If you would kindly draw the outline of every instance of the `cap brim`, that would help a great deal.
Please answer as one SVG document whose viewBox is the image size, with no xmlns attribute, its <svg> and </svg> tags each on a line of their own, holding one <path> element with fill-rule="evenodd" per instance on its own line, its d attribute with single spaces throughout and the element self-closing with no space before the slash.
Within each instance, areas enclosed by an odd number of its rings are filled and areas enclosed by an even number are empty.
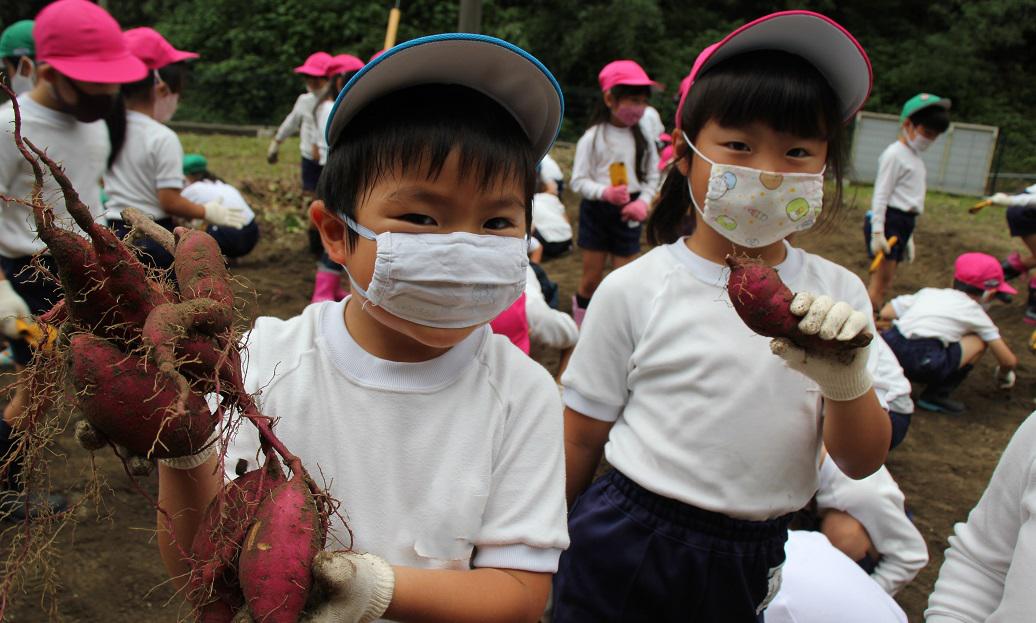
<svg viewBox="0 0 1036 623">
<path fill-rule="evenodd" d="M 200 57 L 198 53 L 176 50 L 173 54 L 171 63 L 179 62 L 189 60 L 196 59 Z"/>
<path fill-rule="evenodd" d="M 109 84 L 123 84 L 137 81 L 143 79 L 149 71 L 145 63 L 133 55 L 127 52 L 125 56 L 111 59 L 95 59 L 49 58 L 40 60 L 52 66 L 63 75 L 78 81 Z"/>
<path fill-rule="evenodd" d="M 428 84 L 446 84 L 464 86 L 484 94 L 499 103 L 515 118 L 528 137 L 538 160 L 549 150 L 559 132 L 564 106 L 560 87 L 552 75 L 537 59 L 518 47 L 499 39 L 483 35 L 460 33 L 449 33 L 418 38 L 399 45 L 383 53 L 359 70 L 343 88 L 334 105 L 326 131 L 328 145 L 333 145 L 337 137 L 350 120 L 367 105 L 386 94 L 409 87 Z"/>
<path fill-rule="evenodd" d="M 997 288 L 997 292 L 1000 292 L 1009 294 L 1014 295 L 1018 293 L 1017 289 L 1005 282 L 1001 282 Z"/>
<path fill-rule="evenodd" d="M 820 71 L 832 86 L 842 105 L 843 120 L 850 120 L 863 105 L 870 93 L 872 82 L 872 68 L 865 51 L 851 34 L 834 21 L 822 15 L 808 11 L 787 11 L 769 15 L 749 23 L 734 31 L 717 44 L 709 57 L 702 62 L 694 78 L 722 61 L 739 54 L 760 50 L 780 50 L 803 57 Z"/>
<path fill-rule="evenodd" d="M 326 69 L 322 70 L 304 65 L 294 68 L 294 73 L 315 77 L 321 78 L 325 77 Z"/>
</svg>

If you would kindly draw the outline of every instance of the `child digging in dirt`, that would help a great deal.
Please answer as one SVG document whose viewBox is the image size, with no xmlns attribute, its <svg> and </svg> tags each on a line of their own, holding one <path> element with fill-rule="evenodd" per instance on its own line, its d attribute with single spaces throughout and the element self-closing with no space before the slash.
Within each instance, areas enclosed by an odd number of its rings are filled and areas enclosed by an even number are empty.
<svg viewBox="0 0 1036 623">
<path fill-rule="evenodd" d="M 216 202 L 233 209 L 241 215 L 242 227 L 223 227 L 209 223 L 204 230 L 216 240 L 223 255 L 230 260 L 245 256 L 253 250 L 258 242 L 260 231 L 253 211 L 239 191 L 209 171 L 207 159 L 201 154 L 191 153 L 183 157 L 182 168 L 187 184 L 181 193 L 187 200 L 203 205 L 212 202 Z"/>
<path fill-rule="evenodd" d="M 537 60 L 511 44 L 486 36 L 460 34 L 418 38 L 389 50 L 364 67 L 339 97 L 327 129 L 329 159 L 310 213 L 330 257 L 347 269 L 354 294 L 343 301 L 315 304 L 293 319 L 259 318 L 248 339 L 246 386 L 250 392 L 262 388 L 261 410 L 277 420 L 276 433 L 302 456 L 308 470 L 325 478 L 355 539 L 335 517 L 329 531 L 351 550 L 334 553 L 337 566 L 328 583 L 336 597 L 314 605 L 313 620 L 352 623 L 384 618 L 412 621 L 538 621 L 559 556 L 568 543 L 564 507 L 561 403 L 549 373 L 485 325 L 520 296 L 526 283 L 526 245 L 537 162 L 558 134 L 563 103 L 557 82 Z M 218 456 L 199 456 L 160 465 L 160 502 L 174 518 L 175 541 L 190 543 L 198 516 L 223 481 Z M 256 461 L 258 445 L 238 436 L 224 459 L 227 470 Z M 160 549 L 170 574 L 178 579 L 187 569 L 160 520 Z"/>
<path fill-rule="evenodd" d="M 998 294 L 1014 295 L 1017 290 L 1005 283 L 1001 266 L 994 257 L 981 253 L 967 253 L 957 257 L 952 288 L 925 288 L 914 294 L 896 297 L 881 310 L 880 317 L 893 323 L 882 335 L 897 357 L 908 380 L 928 384 L 917 400 L 917 406 L 930 411 L 958 414 L 966 410 L 965 404 L 950 397 L 952 392 L 962 383 L 984 352 L 989 349 L 997 360 L 996 381 L 998 387 L 1008 389 L 1014 386 L 1017 359 L 986 312 Z"/>
</svg>

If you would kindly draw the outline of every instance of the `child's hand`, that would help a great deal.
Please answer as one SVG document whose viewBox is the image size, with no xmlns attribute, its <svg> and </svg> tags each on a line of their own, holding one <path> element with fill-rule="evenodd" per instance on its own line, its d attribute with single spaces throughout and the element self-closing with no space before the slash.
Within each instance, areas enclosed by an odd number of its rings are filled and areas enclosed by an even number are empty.
<svg viewBox="0 0 1036 623">
<path fill-rule="evenodd" d="M 1010 389 L 1015 385 L 1016 379 L 1016 372 L 1012 369 L 1002 370 L 999 365 L 995 367 L 995 376 L 997 387 L 1000 389 Z"/>
<path fill-rule="evenodd" d="M 279 143 L 276 139 L 271 141 L 268 147 L 266 156 L 268 164 L 274 164 L 278 161 Z"/>
<path fill-rule="evenodd" d="M 602 196 L 602 200 L 617 206 L 624 206 L 630 202 L 630 197 L 627 185 L 620 185 L 616 186 L 610 186 L 603 191 Z"/>
<path fill-rule="evenodd" d="M 998 192 L 993 195 L 988 199 L 994 204 L 1004 206 L 1010 206 L 1011 204 L 1012 196 L 1002 192 Z"/>
<path fill-rule="evenodd" d="M 870 242 L 870 250 L 872 254 L 876 256 L 879 252 L 887 255 L 891 253 L 891 247 L 883 232 L 872 232 Z"/>
<path fill-rule="evenodd" d="M 316 605 L 301 620 L 310 623 L 366 623 L 382 617 L 392 600 L 395 583 L 395 574 L 388 562 L 374 554 L 360 554 L 344 551 L 323 551 L 316 555 L 311 566 L 315 587 L 318 591 Z"/>
<path fill-rule="evenodd" d="M 622 220 L 629 222 L 642 222 L 647 219 L 648 205 L 643 201 L 637 200 L 626 204 L 621 211 Z"/>
</svg>

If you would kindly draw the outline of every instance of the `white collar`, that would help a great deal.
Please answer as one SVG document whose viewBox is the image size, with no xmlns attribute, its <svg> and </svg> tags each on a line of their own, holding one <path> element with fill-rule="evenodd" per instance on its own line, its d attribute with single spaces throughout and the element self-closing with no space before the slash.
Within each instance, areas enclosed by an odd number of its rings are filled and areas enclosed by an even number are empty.
<svg viewBox="0 0 1036 623">
<path fill-rule="evenodd" d="M 702 257 L 689 249 L 686 244 L 686 237 L 682 237 L 667 247 L 676 259 L 701 281 L 709 285 L 720 287 L 725 287 L 729 274 L 729 268 L 724 264 L 719 264 Z M 786 253 L 785 260 L 774 267 L 780 274 L 783 281 L 788 282 L 795 279 L 804 264 L 804 251 L 791 246 L 787 241 L 782 241 L 785 247 Z"/>
</svg>

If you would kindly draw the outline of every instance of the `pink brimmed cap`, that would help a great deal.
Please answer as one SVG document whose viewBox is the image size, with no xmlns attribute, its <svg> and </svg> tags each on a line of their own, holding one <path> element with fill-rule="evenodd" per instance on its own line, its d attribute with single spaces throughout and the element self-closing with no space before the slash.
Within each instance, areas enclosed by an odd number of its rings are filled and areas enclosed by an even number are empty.
<svg viewBox="0 0 1036 623">
<path fill-rule="evenodd" d="M 336 75 L 357 71 L 364 66 L 365 63 L 357 57 L 349 54 L 340 54 L 334 56 L 327 66 L 326 76 L 329 78 Z"/>
<path fill-rule="evenodd" d="M 642 67 L 633 60 L 617 60 L 609 63 L 602 68 L 598 76 L 599 84 L 602 91 L 606 91 L 618 85 L 639 86 L 649 86 L 656 90 L 664 90 L 662 85 L 650 79 Z"/>
<path fill-rule="evenodd" d="M 676 126 L 679 127 L 683 104 L 697 77 L 719 63 L 738 54 L 760 50 L 779 50 L 800 56 L 816 67 L 831 85 L 841 105 L 843 119 L 848 121 L 860 110 L 870 93 L 873 78 L 870 61 L 863 48 L 847 30 L 826 16 L 811 11 L 795 10 L 772 13 L 741 26 L 716 43 L 705 48 L 695 61 L 689 76 L 686 90 L 682 93 L 676 116 Z"/>
<path fill-rule="evenodd" d="M 960 255 L 955 261 L 954 274 L 954 279 L 968 285 L 984 291 L 992 290 L 1012 295 L 1017 294 L 1017 290 L 1005 282 L 1003 269 L 999 261 L 991 255 L 977 252 L 971 252 Z"/>
<path fill-rule="evenodd" d="M 319 78 L 326 77 L 327 69 L 329 64 L 332 60 L 332 56 L 326 52 L 319 51 L 308 56 L 304 63 L 293 70 L 296 73 Z"/>
<path fill-rule="evenodd" d="M 36 60 L 49 64 L 62 74 L 74 80 L 99 83 L 123 83 L 134 82 L 145 77 L 148 71 L 144 63 L 131 53 L 117 21 L 101 7 L 86 0 L 58 0 L 43 8 L 36 17 L 33 32 L 36 45 Z"/>
<path fill-rule="evenodd" d="M 199 58 L 197 53 L 179 50 L 172 46 L 160 33 L 149 27 L 139 27 L 124 31 L 125 38 L 131 52 L 138 58 L 145 63 L 148 69 L 156 70 L 177 62 Z"/>
</svg>

